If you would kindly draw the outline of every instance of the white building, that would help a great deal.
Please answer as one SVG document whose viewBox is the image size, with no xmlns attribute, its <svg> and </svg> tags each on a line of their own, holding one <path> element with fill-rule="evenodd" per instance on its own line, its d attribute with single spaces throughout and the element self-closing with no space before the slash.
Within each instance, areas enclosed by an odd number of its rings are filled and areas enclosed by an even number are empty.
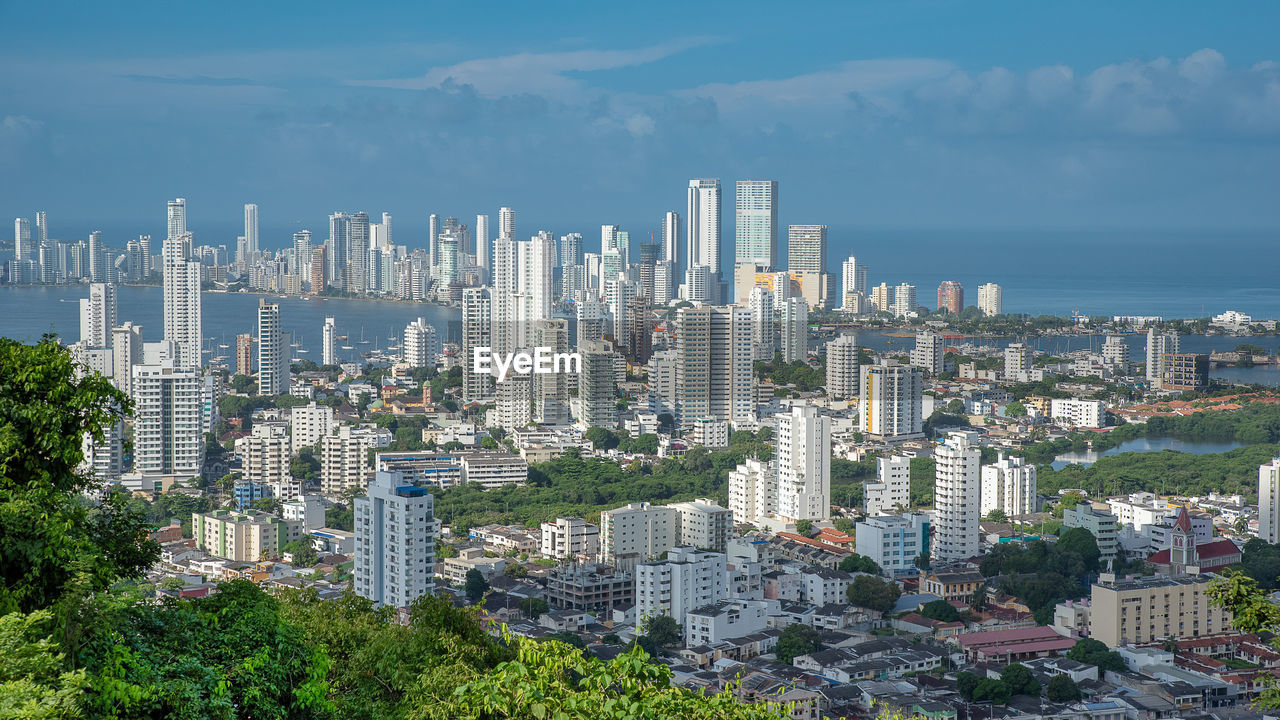
<svg viewBox="0 0 1280 720">
<path fill-rule="evenodd" d="M 986 283 L 978 287 L 978 297 L 977 306 L 984 316 L 990 317 L 1002 314 L 1002 290 L 1000 285 L 993 283 Z"/>
<path fill-rule="evenodd" d="M 338 364 L 335 318 L 331 317 L 326 317 L 322 331 L 322 365 L 327 366 Z"/>
<path fill-rule="evenodd" d="M 1070 399 L 1063 399 L 1053 398 L 1051 402 L 1051 410 L 1050 415 L 1054 422 L 1070 427 L 1097 428 L 1105 427 L 1105 406 L 1102 400 Z"/>
<path fill-rule="evenodd" d="M 920 368 L 935 376 L 943 370 L 945 344 L 943 338 L 937 333 L 925 331 L 917 334 L 915 347 L 910 354 L 910 363 L 912 367 Z"/>
<path fill-rule="evenodd" d="M 259 394 L 269 396 L 289 394 L 290 362 L 288 335 L 283 331 L 279 304 L 266 302 L 265 298 L 261 298 L 259 304 L 257 329 Z"/>
<path fill-rule="evenodd" d="M 776 316 L 774 303 L 775 294 L 766 288 L 753 286 L 747 298 L 747 306 L 751 313 L 753 334 L 753 356 L 755 360 L 768 362 L 772 360 L 777 347 L 775 325 Z"/>
<path fill-rule="evenodd" d="M 720 552 L 725 552 L 728 540 L 732 533 L 733 518 L 731 510 L 720 506 L 711 499 L 699 498 L 693 501 L 670 504 L 666 506 L 675 512 L 675 544 Z"/>
<path fill-rule="evenodd" d="M 682 624 L 687 613 L 727 598 L 726 567 L 726 555 L 719 553 L 700 551 L 690 547 L 673 547 L 665 561 L 641 563 L 635 567 L 635 598 L 638 624 L 643 627 L 645 622 L 660 615 L 670 616 Z"/>
<path fill-rule="evenodd" d="M 891 313 L 898 318 L 909 318 L 916 310 L 917 304 L 917 295 L 916 286 L 907 283 L 903 283 L 895 287 L 893 303 Z"/>
<path fill-rule="evenodd" d="M 291 440 L 288 427 L 280 423 L 259 422 L 254 424 L 248 436 L 235 439 L 235 452 L 241 457 L 244 479 L 261 484 L 279 487 L 291 478 L 290 470 Z M 276 497 L 280 498 L 280 493 L 276 493 Z"/>
<path fill-rule="evenodd" d="M 184 231 L 181 235 L 168 237 L 163 243 L 163 327 L 165 340 L 177 343 L 179 347 L 178 367 L 197 368 L 202 367 L 201 291 L 201 267 L 199 262 L 190 260 L 192 236 Z M 175 225 L 172 203 L 170 213 L 171 232 Z M 180 225 L 185 227 L 185 206 L 184 202 Z"/>
<path fill-rule="evenodd" d="M 899 573 L 912 573 L 916 571 L 915 560 L 921 554 L 929 551 L 930 527 L 928 515 L 920 513 L 907 513 L 899 515 L 885 515 L 869 518 L 855 525 L 855 543 L 859 553 L 874 560 L 890 578 Z"/>
<path fill-rule="evenodd" d="M 1002 453 L 997 462 L 981 468 L 982 487 L 981 492 L 981 515 L 985 517 L 993 510 L 999 509 L 1009 517 L 1032 513 L 1038 510 L 1036 475 L 1037 471 L 1036 466 L 1026 463 L 1022 457 L 1005 457 Z"/>
<path fill-rule="evenodd" d="M 752 349 L 753 335 L 750 311 L 745 308 L 733 306 L 717 307 L 703 305 L 678 309 L 676 322 L 678 363 L 677 368 L 677 424 L 685 425 L 700 417 L 711 417 L 736 424 L 753 423 Z"/>
<path fill-rule="evenodd" d="M 88 348 L 112 347 L 112 331 L 116 326 L 117 312 L 116 285 L 109 283 L 94 283 L 89 286 L 89 297 L 80 299 L 80 342 Z"/>
<path fill-rule="evenodd" d="M 599 542 L 600 530 L 598 526 L 588 523 L 581 517 L 558 517 L 554 522 L 541 522 L 541 540 L 540 551 L 542 555 L 559 560 L 583 556 L 594 557 L 599 551 Z"/>
<path fill-rule="evenodd" d="M 842 309 L 851 312 L 861 312 L 861 304 L 860 299 L 866 296 L 868 291 L 867 274 L 867 267 L 865 263 L 859 262 L 855 256 L 851 256 L 842 263 Z"/>
<path fill-rule="evenodd" d="M 860 421 L 859 430 L 875 439 L 888 440 L 900 440 L 922 436 L 923 424 L 922 410 L 923 378 L 919 371 L 896 363 L 891 360 L 885 360 L 880 364 L 863 367 L 860 371 L 861 379 Z"/>
<path fill-rule="evenodd" d="M 177 367 L 172 359 L 154 364 L 133 365 L 132 383 L 134 408 L 134 471 L 146 475 L 175 476 L 183 480 L 200 474 L 204 455 L 202 424 L 202 383 L 197 369 Z"/>
<path fill-rule="evenodd" d="M 778 603 L 774 601 L 755 599 L 730 599 L 707 605 L 687 612 L 683 623 L 686 643 L 689 647 L 708 645 L 738 638 L 742 638 L 767 630 L 769 617 L 776 614 Z"/>
<path fill-rule="evenodd" d="M 759 519 L 773 516 L 777 507 L 777 482 L 775 469 L 772 464 L 753 459 L 748 459 L 729 474 L 728 500 L 734 523 L 742 524 L 755 524 Z"/>
<path fill-rule="evenodd" d="M 353 589 L 357 595 L 374 601 L 377 605 L 406 608 L 420 596 L 431 593 L 433 588 L 435 539 L 438 535 L 438 524 L 433 515 L 433 498 L 422 487 L 394 485 L 389 477 L 380 476 L 368 487 L 368 496 L 354 499 L 355 547 Z"/>
<path fill-rule="evenodd" d="M 402 346 L 402 360 L 407 366 L 415 368 L 428 367 L 435 367 L 439 350 L 439 343 L 434 326 L 427 323 L 425 318 L 419 317 L 413 322 L 407 325 L 404 332 Z"/>
<path fill-rule="evenodd" d="M 344 424 L 322 439 L 321 476 L 322 493 L 328 497 L 339 497 L 345 490 L 365 487 L 372 478 L 374 469 L 368 458 L 369 450 L 389 445 L 393 436 L 389 430 L 370 424 L 355 427 Z"/>
<path fill-rule="evenodd" d="M 718 279 L 721 270 L 720 261 L 721 229 L 720 225 L 721 213 L 721 185 L 718 179 L 694 179 L 689 182 L 688 196 L 686 249 L 687 253 L 686 268 L 704 267 Z"/>
<path fill-rule="evenodd" d="M 951 432 L 945 442 L 936 448 L 935 501 L 934 539 L 931 557 L 940 562 L 965 560 L 980 554 L 979 533 L 981 484 L 980 469 L 980 450 L 975 445 L 978 434 L 971 432 Z"/>
<path fill-rule="evenodd" d="M 777 515 L 791 523 L 801 519 L 826 521 L 830 518 L 830 486 L 831 426 L 830 419 L 819 415 L 816 406 L 793 407 L 790 415 L 778 415 L 777 446 L 778 488 Z"/>
<path fill-rule="evenodd" d="M 859 391 L 859 351 L 855 335 L 842 335 L 826 343 L 826 395 L 831 398 L 857 398 Z"/>
<path fill-rule="evenodd" d="M 807 361 L 808 355 L 808 302 L 803 298 L 793 297 L 786 300 L 780 308 L 780 342 L 783 361 L 789 363 L 799 361 Z"/>
<path fill-rule="evenodd" d="M 729 432 L 728 423 L 712 417 L 695 418 L 690 424 L 689 439 L 690 446 L 700 446 L 708 448 L 721 448 L 729 446 Z"/>
<path fill-rule="evenodd" d="M 579 343 L 582 362 L 582 370 L 578 378 L 579 400 L 581 409 L 577 418 L 580 424 L 588 428 L 593 427 L 612 429 L 616 427 L 618 420 L 616 392 L 616 377 L 614 371 L 614 355 L 606 341 L 595 340 Z"/>
<path fill-rule="evenodd" d="M 290 425 L 292 441 L 292 452 L 297 453 L 304 447 L 313 446 L 323 438 L 331 433 L 334 425 L 334 408 L 312 402 L 305 406 L 295 406 L 290 409 Z"/>
<path fill-rule="evenodd" d="M 801 597 L 801 601 L 814 605 L 820 606 L 836 603 L 847 603 L 846 591 L 852 581 L 852 574 L 840 570 L 821 567 L 805 567 L 799 574 Z"/>
<path fill-rule="evenodd" d="M 1131 360 L 1130 346 L 1124 342 L 1124 337 L 1111 335 L 1107 337 L 1102 347 L 1101 353 L 1103 360 L 1103 364 L 1119 374 L 1127 374 Z"/>
<path fill-rule="evenodd" d="M 600 550 L 601 562 L 623 569 L 629 569 L 637 563 L 655 558 L 675 546 L 678 519 L 674 510 L 668 507 L 642 502 L 629 504 L 625 507 L 602 512 L 600 519 Z"/>
<path fill-rule="evenodd" d="M 1147 333 L 1146 358 L 1146 377 L 1153 389 L 1161 389 L 1164 366 L 1164 355 L 1169 354 L 1176 354 L 1180 352 L 1180 339 L 1177 334 L 1157 332 L 1156 327 L 1150 327 Z"/>
<path fill-rule="evenodd" d="M 1007 378 L 1018 380 L 1033 369 L 1033 350 L 1023 343 L 1012 343 L 1004 349 L 1004 373 Z"/>
<path fill-rule="evenodd" d="M 1273 459 L 1269 463 L 1261 465 L 1259 469 L 1259 492 L 1258 538 L 1273 544 L 1280 543 L 1280 459 Z"/>
<path fill-rule="evenodd" d="M 736 213 L 735 262 L 739 264 L 764 265 L 771 269 L 777 267 L 778 191 L 778 182 L 773 180 L 741 180 L 736 183 L 735 207 Z"/>
<path fill-rule="evenodd" d="M 901 456 L 879 457 L 877 481 L 864 484 L 864 493 L 866 505 L 866 512 L 869 516 L 890 515 L 910 507 L 910 458 Z"/>
</svg>

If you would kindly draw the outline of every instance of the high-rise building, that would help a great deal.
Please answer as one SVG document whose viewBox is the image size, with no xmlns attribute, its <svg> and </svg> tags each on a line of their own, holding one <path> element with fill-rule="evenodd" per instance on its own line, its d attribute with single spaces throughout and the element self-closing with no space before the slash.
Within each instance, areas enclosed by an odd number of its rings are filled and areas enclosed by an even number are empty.
<svg viewBox="0 0 1280 720">
<path fill-rule="evenodd" d="M 1280 543 L 1280 457 L 1260 466 L 1259 471 L 1259 482 L 1258 497 L 1259 501 L 1258 522 L 1258 537 L 1268 543 L 1275 544 Z"/>
<path fill-rule="evenodd" d="M 143 344 L 141 327 L 131 322 L 127 322 L 111 329 L 111 341 L 113 368 L 112 378 L 117 388 L 132 398 L 132 367 L 143 362 Z"/>
<path fill-rule="evenodd" d="M 993 283 L 987 283 L 979 286 L 978 291 L 978 308 L 984 316 L 990 317 L 1002 314 L 1002 290 L 1000 285 Z"/>
<path fill-rule="evenodd" d="M 94 283 L 89 286 L 89 297 L 80 300 L 80 341 L 88 348 L 110 347 L 112 343 L 111 334 L 117 320 L 117 309 L 116 286 L 110 283 Z"/>
<path fill-rule="evenodd" d="M 1209 374 L 1209 358 L 1208 354 L 1182 353 L 1166 353 L 1160 358 L 1161 372 L 1159 389 L 1170 391 L 1204 390 L 1208 386 Z"/>
<path fill-rule="evenodd" d="M 674 618 L 682 626 L 686 624 L 685 616 L 688 612 L 717 603 L 727 597 L 726 574 L 726 555 L 682 546 L 672 548 L 665 560 L 637 564 L 635 570 L 637 624 L 642 626 L 658 616 L 665 615 Z"/>
<path fill-rule="evenodd" d="M 980 468 L 980 450 L 975 444 L 978 433 L 964 432 L 950 432 L 947 440 L 936 448 L 934 537 L 931 558 L 940 563 L 962 561 L 978 555 L 980 551 L 979 534 L 981 485 Z"/>
<path fill-rule="evenodd" d="M 1028 464 L 1020 457 L 1006 457 L 1002 453 L 997 462 L 981 467 L 981 514 L 984 518 L 993 510 L 1000 510 L 1010 517 L 1033 513 L 1038 510 L 1036 472 L 1036 466 Z"/>
<path fill-rule="evenodd" d="M 290 362 L 288 337 L 282 327 L 280 307 L 278 303 L 269 303 L 263 297 L 259 302 L 257 332 L 258 356 L 258 374 L 259 394 L 268 396 L 285 395 L 289 393 L 290 377 Z"/>
<path fill-rule="evenodd" d="M 246 248 L 251 258 L 257 258 L 259 251 L 259 226 L 258 213 L 259 209 L 257 204 L 249 203 L 244 204 L 244 236 L 246 240 Z"/>
<path fill-rule="evenodd" d="M 751 374 L 753 333 L 750 310 L 735 306 L 703 306 L 679 308 L 676 318 L 676 347 L 679 358 L 677 382 L 677 423 L 684 425 L 705 417 L 736 424 L 748 423 L 753 419 L 752 386 Z"/>
<path fill-rule="evenodd" d="M 736 212 L 735 264 L 764 265 L 771 272 L 777 265 L 778 182 L 770 180 L 746 180 L 736 182 L 735 208 Z"/>
<path fill-rule="evenodd" d="M 865 263 L 860 262 L 855 256 L 851 256 L 842 263 L 842 283 L 841 287 L 842 297 L 842 309 L 849 311 L 857 311 L 857 297 L 866 296 L 868 292 L 867 275 L 867 267 Z"/>
<path fill-rule="evenodd" d="M 636 563 L 653 559 L 668 551 L 675 545 L 677 517 L 675 511 L 665 506 L 655 506 L 646 502 L 630 503 L 624 507 L 600 512 L 600 558 L 602 562 L 621 569 L 633 569 Z"/>
<path fill-rule="evenodd" d="M 869 482 L 864 485 L 866 512 L 870 516 L 895 514 L 910 508 L 910 457 L 894 456 L 878 458 L 878 474 L 875 482 Z"/>
<path fill-rule="evenodd" d="M 681 217 L 677 211 L 667 211 L 663 217 L 660 260 L 672 263 L 677 269 L 684 258 L 679 254 L 679 239 L 681 232 Z"/>
<path fill-rule="evenodd" d="M 686 251 L 687 255 L 686 268 L 692 268 L 696 266 L 707 267 L 718 283 L 721 270 L 720 262 L 721 230 L 721 187 L 719 179 L 694 179 L 689 182 L 688 198 Z"/>
<path fill-rule="evenodd" d="M 427 323 L 425 318 L 419 317 L 413 322 L 408 324 L 404 331 L 402 345 L 402 361 L 410 367 L 435 367 L 439 350 L 438 340 L 434 326 Z"/>
<path fill-rule="evenodd" d="M 493 395 L 493 376 L 473 372 L 473 366 L 475 347 L 491 347 L 492 317 L 491 290 L 486 287 L 464 289 L 463 293 L 461 319 L 462 323 L 461 350 L 463 369 L 463 401 L 469 403 Z M 497 266 L 495 254 L 495 271 Z"/>
<path fill-rule="evenodd" d="M 803 519 L 824 521 L 830 518 L 830 480 L 831 420 L 820 415 L 814 406 L 792 407 L 790 415 L 777 415 L 777 475 L 778 479 L 777 512 L 779 517 L 789 522 Z"/>
<path fill-rule="evenodd" d="M 32 253 L 32 237 L 30 221 L 28 218 L 15 218 L 14 238 L 15 256 L 15 260 L 20 262 L 28 258 Z"/>
<path fill-rule="evenodd" d="M 187 233 L 186 215 L 186 203 L 185 198 L 178 198 L 168 201 L 167 209 L 168 223 L 168 229 L 166 239 L 175 238 L 179 237 Z M 43 213 L 37 214 L 37 223 L 39 224 Z M 42 243 L 44 239 L 42 236 Z"/>
<path fill-rule="evenodd" d="M 108 273 L 106 248 L 103 243 L 102 233 L 99 229 L 89 233 L 88 248 L 88 275 L 90 282 L 97 283 L 106 282 Z"/>
<path fill-rule="evenodd" d="M 487 271 L 491 266 L 491 258 L 492 250 L 490 234 L 490 225 L 489 214 L 477 214 L 475 224 L 474 238 L 476 253 L 476 264 Z"/>
<path fill-rule="evenodd" d="M 581 233 L 571 233 L 561 236 L 558 255 L 558 265 L 563 268 L 569 266 L 582 264 L 584 259 L 584 252 L 583 239 Z"/>
<path fill-rule="evenodd" d="M 517 243 L 517 274 L 515 304 L 515 347 L 530 347 L 533 327 L 536 322 L 551 319 L 553 298 L 553 278 L 555 259 L 555 241 L 551 232 L 542 231 L 528 240 Z"/>
<path fill-rule="evenodd" d="M 427 250 L 429 267 L 434 269 L 439 264 L 439 251 L 438 244 L 441 231 L 440 219 L 437 213 L 430 213 L 428 220 L 428 243 Z"/>
<path fill-rule="evenodd" d="M 831 398 L 856 398 L 859 392 L 859 349 L 855 335 L 842 335 L 826 343 L 826 394 Z"/>
<path fill-rule="evenodd" d="M 753 339 L 752 343 L 754 360 L 768 362 L 772 361 L 777 346 L 775 324 L 776 315 L 774 305 L 775 294 L 766 288 L 754 287 L 750 292 L 747 299 L 747 305 L 752 317 L 752 325 Z"/>
<path fill-rule="evenodd" d="M 565 559 L 580 557 L 594 558 L 599 550 L 599 526 L 588 523 L 581 517 L 559 517 L 552 521 L 541 522 L 541 536 L 540 553 L 548 558 Z"/>
<path fill-rule="evenodd" d="M 533 374 L 531 378 L 532 409 L 533 421 L 546 425 L 561 425 L 570 423 L 570 375 L 563 372 Z M 568 319 L 555 318 L 534 323 L 533 344 L 537 347 L 550 348 L 553 353 L 569 353 L 569 330 Z"/>
<path fill-rule="evenodd" d="M 775 464 L 762 462 L 754 459 L 747 459 L 729 474 L 728 500 L 734 522 L 742 524 L 755 524 L 759 519 L 773 517 L 777 509 L 778 486 Z"/>
<path fill-rule="evenodd" d="M 920 368 L 933 375 L 941 373 L 944 367 L 944 340 L 939 334 L 929 331 L 917 333 L 915 346 L 910 355 L 910 363 L 912 367 Z"/>
<path fill-rule="evenodd" d="M 252 377 L 254 373 L 253 362 L 253 336 L 248 333 L 236 335 L 235 358 L 235 370 L 236 374 Z"/>
<path fill-rule="evenodd" d="M 490 331 L 492 344 L 496 352 L 512 352 L 516 346 L 516 333 L 515 329 L 517 304 L 515 296 L 518 291 L 518 244 L 512 236 L 501 233 L 493 242 L 493 273 L 492 294 L 489 299 L 491 307 L 492 326 Z"/>
<path fill-rule="evenodd" d="M 312 256 L 312 236 L 310 230 L 302 230 L 293 234 L 293 255 L 290 269 L 292 273 L 304 277 L 308 275 Z"/>
<path fill-rule="evenodd" d="M 1101 350 L 1104 365 L 1121 375 L 1127 375 L 1129 368 L 1131 355 L 1129 346 L 1122 336 L 1111 335 L 1106 338 Z"/>
<path fill-rule="evenodd" d="M 372 478 L 374 468 L 369 459 L 369 450 L 389 445 L 393 436 L 389 430 L 370 424 L 358 426 L 342 425 L 321 440 L 321 486 L 323 495 L 333 498 L 340 497 L 346 490 L 365 488 Z"/>
<path fill-rule="evenodd" d="M 937 306 L 939 310 L 944 309 L 953 314 L 958 314 L 964 310 L 964 292 L 963 285 L 958 282 L 952 281 L 944 281 L 939 285 L 937 297 Z"/>
<path fill-rule="evenodd" d="M 1017 380 L 1030 371 L 1033 367 L 1034 351 L 1024 343 L 1011 343 L 1004 349 L 1004 373 L 1007 378 Z"/>
<path fill-rule="evenodd" d="M 906 283 L 902 283 L 895 288 L 893 304 L 891 312 L 898 318 L 908 318 L 915 312 L 918 304 L 917 301 L 916 286 Z"/>
<path fill-rule="evenodd" d="M 827 225 L 791 225 L 788 229 L 788 272 L 794 276 L 799 275 L 802 295 L 810 307 L 818 309 L 826 308 L 828 300 L 828 280 L 826 272 Z"/>
<path fill-rule="evenodd" d="M 582 361 L 582 368 L 579 377 L 579 397 L 581 405 L 581 415 L 578 419 L 581 424 L 587 427 L 615 428 L 618 421 L 616 399 L 616 376 L 614 370 L 614 354 L 606 342 L 598 340 L 579 342 L 579 350 Z"/>
<path fill-rule="evenodd" d="M 876 439 L 893 440 L 920 437 L 923 429 L 922 406 L 923 378 L 919 371 L 896 363 L 891 360 L 885 360 L 880 364 L 863 367 L 861 371 L 860 396 L 860 430 Z"/>
<path fill-rule="evenodd" d="M 134 408 L 134 470 L 145 475 L 171 475 L 184 480 L 200 474 L 204 453 L 202 425 L 202 397 L 199 370 L 195 367 L 177 363 L 170 359 L 154 364 L 138 364 L 133 367 L 132 385 Z"/>
<path fill-rule="evenodd" d="M 295 406 L 291 409 L 290 420 L 291 444 L 293 453 L 297 453 L 304 447 L 310 447 L 315 445 L 331 433 L 334 426 L 334 408 L 311 401 L 307 406 Z"/>
<path fill-rule="evenodd" d="M 785 301 L 782 305 L 780 315 L 780 338 L 781 350 L 784 362 L 790 363 L 799 361 L 806 362 L 808 357 L 808 303 L 802 298 L 793 297 Z"/>
<path fill-rule="evenodd" d="M 319 294 L 323 292 L 326 286 L 326 275 L 328 246 L 321 245 L 313 248 L 311 252 L 310 269 L 310 292 L 313 294 Z"/>
<path fill-rule="evenodd" d="M 1180 638 L 1197 638 L 1231 631 L 1231 612 L 1211 602 L 1210 586 L 1211 576 L 1196 575 L 1192 576 L 1153 576 L 1119 579 L 1095 583 L 1091 589 L 1088 636 L 1114 648 L 1124 645 L 1163 642 Z"/>
<path fill-rule="evenodd" d="M 883 282 L 871 289 L 871 303 L 876 312 L 893 312 L 894 289 Z"/>
<path fill-rule="evenodd" d="M 235 442 L 235 452 L 242 460 L 243 476 L 245 480 L 260 485 L 272 486 L 274 497 L 280 500 L 291 500 L 296 498 L 283 498 L 274 489 L 291 483 L 290 462 L 292 443 L 288 426 L 283 423 L 272 423 L 258 422 L 253 425 L 249 435 L 238 438 Z"/>
<path fill-rule="evenodd" d="M 185 233 L 165 239 L 163 250 L 164 273 L 163 282 L 163 313 L 164 339 L 179 344 L 180 368 L 198 368 L 202 366 L 201 282 L 200 263 L 190 259 L 191 234 Z"/>
<path fill-rule="evenodd" d="M 327 267 L 325 277 L 326 281 L 341 290 L 346 288 L 347 277 L 346 269 L 350 260 L 351 217 L 343 212 L 336 212 L 329 217 L 330 230 L 326 258 Z"/>
<path fill-rule="evenodd" d="M 499 236 L 515 237 L 515 213 L 513 209 L 509 207 L 501 207 L 499 211 L 499 227 L 498 232 Z"/>
<path fill-rule="evenodd" d="M 433 498 L 424 488 L 396 483 L 393 475 L 379 472 L 365 497 L 355 498 L 353 505 L 356 530 L 353 587 L 354 592 L 380 606 L 407 608 L 420 597 L 431 593 L 434 586 L 435 544 L 440 525 L 434 518 Z"/>
</svg>

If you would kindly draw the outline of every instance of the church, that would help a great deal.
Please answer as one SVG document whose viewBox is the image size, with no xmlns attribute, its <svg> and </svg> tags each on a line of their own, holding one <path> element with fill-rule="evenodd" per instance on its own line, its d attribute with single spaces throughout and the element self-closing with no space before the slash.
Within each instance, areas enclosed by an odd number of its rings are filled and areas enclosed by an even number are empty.
<svg viewBox="0 0 1280 720">
<path fill-rule="evenodd" d="M 1150 556 L 1147 561 L 1154 566 L 1157 573 L 1164 575 L 1178 575 L 1187 574 L 1189 568 L 1196 568 L 1200 572 L 1213 572 L 1241 561 L 1241 551 L 1230 539 L 1220 538 L 1197 545 L 1196 536 L 1191 524 L 1186 508 L 1182 506 L 1178 511 L 1174 524 L 1169 533 L 1170 547 Z"/>
</svg>

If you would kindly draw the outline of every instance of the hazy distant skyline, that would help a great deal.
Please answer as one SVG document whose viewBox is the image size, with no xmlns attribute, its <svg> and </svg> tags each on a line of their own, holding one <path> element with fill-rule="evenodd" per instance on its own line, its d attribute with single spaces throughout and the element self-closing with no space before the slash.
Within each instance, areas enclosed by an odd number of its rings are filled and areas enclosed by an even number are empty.
<svg viewBox="0 0 1280 720">
<path fill-rule="evenodd" d="M 1280 6 L 1257 1 L 1221 6 L 1177 2 L 1089 3 L 853 3 L 797 8 L 768 3 L 647 4 L 634 6 L 514 5 L 402 7 L 227 4 L 183 9 L 157 3 L 65 7 L 8 2 L 0 5 L 0 20 L 10 31 L 0 52 L 0 210 L 10 218 L 47 210 L 56 236 L 59 225 L 117 225 L 162 219 L 166 198 L 188 197 L 197 234 L 202 216 L 234 223 L 246 201 L 261 204 L 264 227 L 291 225 L 296 218 L 323 238 L 324 217 L 335 209 L 393 213 L 398 229 L 422 226 L 429 211 L 473 221 L 474 213 L 516 207 L 520 235 L 547 226 L 560 234 L 614 221 L 646 237 L 668 209 L 683 211 L 690 177 L 722 178 L 726 245 L 731 245 L 733 181 L 772 178 L 780 182 L 779 224 L 905 227 L 1111 227 L 1280 228 L 1280 204 L 1273 200 L 1280 176 L 1280 56 L 1270 35 L 1280 23 Z"/>
</svg>

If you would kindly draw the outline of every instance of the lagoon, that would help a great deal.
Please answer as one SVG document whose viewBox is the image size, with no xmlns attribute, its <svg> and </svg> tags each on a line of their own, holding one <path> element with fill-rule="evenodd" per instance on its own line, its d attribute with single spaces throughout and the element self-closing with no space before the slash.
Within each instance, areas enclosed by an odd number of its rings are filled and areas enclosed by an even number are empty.
<svg viewBox="0 0 1280 720">
<path fill-rule="evenodd" d="M 1145 453 L 1172 450 L 1200 455 L 1225 452 L 1246 446 L 1238 442 L 1190 441 L 1164 437 L 1162 438 L 1137 438 L 1124 442 L 1117 446 L 1101 452 L 1096 452 L 1091 450 L 1066 452 L 1057 456 L 1051 465 L 1056 471 L 1070 464 L 1089 466 L 1101 458 L 1127 452 Z"/>
</svg>

